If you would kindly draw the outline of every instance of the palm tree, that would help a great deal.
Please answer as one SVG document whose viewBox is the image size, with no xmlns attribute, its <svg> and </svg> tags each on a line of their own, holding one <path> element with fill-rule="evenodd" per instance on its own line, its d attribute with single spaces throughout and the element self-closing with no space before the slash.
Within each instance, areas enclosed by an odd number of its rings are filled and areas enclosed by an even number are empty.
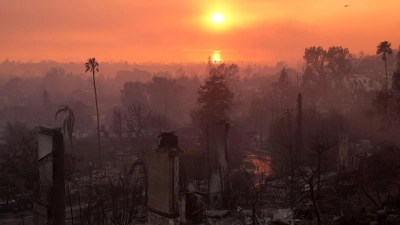
<svg viewBox="0 0 400 225">
<path fill-rule="evenodd" d="M 95 96 L 96 107 L 97 117 L 97 125 L 98 143 L 99 162 L 100 169 L 101 168 L 102 168 L 101 154 L 100 145 L 100 132 L 99 117 L 98 104 L 97 99 L 97 95 L 95 79 L 95 73 L 99 71 L 98 66 L 99 68 L 99 64 L 93 56 L 93 58 L 89 58 L 85 64 L 85 68 L 86 68 L 85 72 L 89 72 L 88 71 L 92 72 L 93 76 L 93 81 Z"/>
<path fill-rule="evenodd" d="M 397 70 L 400 71 L 400 46 L 399 44 L 399 48 L 396 56 L 397 60 Z"/>
<path fill-rule="evenodd" d="M 376 54 L 378 55 L 382 54 L 382 58 L 381 58 L 385 63 L 386 81 L 386 89 L 388 89 L 388 83 L 387 66 L 387 62 L 386 64 L 387 59 L 387 55 L 391 55 L 393 52 L 393 50 L 391 48 L 391 43 L 387 42 L 389 41 L 383 41 L 385 42 L 381 42 L 377 47 L 377 50 Z"/>
<path fill-rule="evenodd" d="M 55 120 L 57 120 L 57 115 L 62 112 L 68 113 L 68 116 L 64 119 L 63 126 L 63 133 L 64 131 L 64 134 L 67 129 L 67 134 L 69 138 L 71 149 L 71 154 L 73 150 L 73 140 L 72 136 L 74 128 L 74 124 L 75 120 L 74 118 L 74 114 L 71 108 L 66 105 L 61 105 L 55 115 Z"/>
</svg>

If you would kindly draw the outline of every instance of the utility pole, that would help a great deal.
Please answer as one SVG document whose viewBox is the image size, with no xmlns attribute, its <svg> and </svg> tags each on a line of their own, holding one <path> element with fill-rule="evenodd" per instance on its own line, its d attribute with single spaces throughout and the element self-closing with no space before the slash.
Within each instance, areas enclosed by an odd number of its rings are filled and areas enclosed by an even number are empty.
<svg viewBox="0 0 400 225">
<path fill-rule="evenodd" d="M 164 112 L 165 122 L 167 125 L 167 97 L 165 96 L 164 108 Z"/>
<path fill-rule="evenodd" d="M 92 184 L 92 164 L 93 166 L 92 162 L 89 162 L 89 169 L 90 169 L 89 173 L 90 171 L 89 176 L 90 181 L 89 196 L 89 200 L 88 207 L 91 202 L 91 198 Z"/>
<path fill-rule="evenodd" d="M 261 138 L 260 143 L 260 145 L 261 143 L 260 148 L 263 149 L 263 117 L 264 113 L 262 109 L 261 112 L 261 116 L 260 120 L 261 118 L 260 129 L 260 134 Z"/>
<path fill-rule="evenodd" d="M 107 177 L 107 165 L 105 161 L 105 177 Z"/>
<path fill-rule="evenodd" d="M 209 124 L 207 121 L 206 128 L 206 140 L 207 156 L 207 168 L 208 184 L 208 193 L 210 193 L 210 164 L 209 147 Z"/>
</svg>

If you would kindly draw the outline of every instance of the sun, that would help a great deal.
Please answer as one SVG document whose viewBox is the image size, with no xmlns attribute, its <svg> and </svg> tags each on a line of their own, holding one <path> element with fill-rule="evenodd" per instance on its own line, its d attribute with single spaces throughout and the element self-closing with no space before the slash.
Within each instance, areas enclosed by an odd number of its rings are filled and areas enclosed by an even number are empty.
<svg viewBox="0 0 400 225">
<path fill-rule="evenodd" d="M 225 16 L 221 13 L 214 13 L 211 17 L 212 22 L 213 22 L 218 24 L 224 22 L 225 18 Z"/>
</svg>

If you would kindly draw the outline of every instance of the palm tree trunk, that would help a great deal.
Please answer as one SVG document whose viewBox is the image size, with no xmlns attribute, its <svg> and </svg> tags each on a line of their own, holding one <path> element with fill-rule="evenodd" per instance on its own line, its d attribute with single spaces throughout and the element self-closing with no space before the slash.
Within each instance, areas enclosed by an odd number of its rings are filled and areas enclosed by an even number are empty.
<svg viewBox="0 0 400 225">
<path fill-rule="evenodd" d="M 386 78 L 386 88 L 388 91 L 388 80 L 387 67 L 386 59 L 383 61 L 385 62 L 385 66 Z"/>
<path fill-rule="evenodd" d="M 93 80 L 95 96 L 96 109 L 97 117 L 97 129 L 98 143 L 98 147 L 99 161 L 99 165 L 101 169 L 102 167 L 101 153 L 100 140 L 100 133 L 99 118 L 98 103 L 97 99 L 97 95 L 95 79 L 95 72 L 93 69 Z"/>
<path fill-rule="evenodd" d="M 69 140 L 70 142 L 71 152 L 71 156 L 73 153 L 73 145 L 72 134 Z"/>
</svg>

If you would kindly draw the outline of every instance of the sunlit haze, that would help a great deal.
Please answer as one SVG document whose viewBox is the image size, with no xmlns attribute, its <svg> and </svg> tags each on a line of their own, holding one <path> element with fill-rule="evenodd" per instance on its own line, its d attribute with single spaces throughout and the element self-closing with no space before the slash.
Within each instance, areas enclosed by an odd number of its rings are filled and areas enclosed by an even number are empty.
<svg viewBox="0 0 400 225">
<path fill-rule="evenodd" d="M 224 15 L 220 13 L 216 13 L 214 14 L 213 14 L 212 18 L 211 18 L 214 23 L 222 23 L 225 19 Z"/>
<path fill-rule="evenodd" d="M 50 59 L 58 61 L 83 61 L 89 57 L 96 56 L 100 61 L 157 62 L 170 62 L 205 61 L 215 51 L 220 51 L 222 60 L 254 60 L 275 63 L 279 60 L 295 63 L 300 60 L 305 48 L 314 45 L 329 46 L 338 45 L 349 48 L 352 53 L 358 53 L 361 49 L 366 53 L 373 54 L 378 43 L 384 40 L 395 42 L 400 39 L 398 10 L 400 6 L 400 1 L 394 0 L 381 1 L 369 0 L 328 1 L 312 0 L 255 0 L 249 1 L 237 0 L 205 1 L 183 0 L 160 1 L 152 0 L 102 0 L 94 1 L 60 0 L 56 1 L 46 0 L 34 1 L 14 0 L 0 2 L 0 28 L 2 32 L 0 39 L 1 46 L 0 60 L 9 59 L 26 61 L 31 60 Z"/>
</svg>

